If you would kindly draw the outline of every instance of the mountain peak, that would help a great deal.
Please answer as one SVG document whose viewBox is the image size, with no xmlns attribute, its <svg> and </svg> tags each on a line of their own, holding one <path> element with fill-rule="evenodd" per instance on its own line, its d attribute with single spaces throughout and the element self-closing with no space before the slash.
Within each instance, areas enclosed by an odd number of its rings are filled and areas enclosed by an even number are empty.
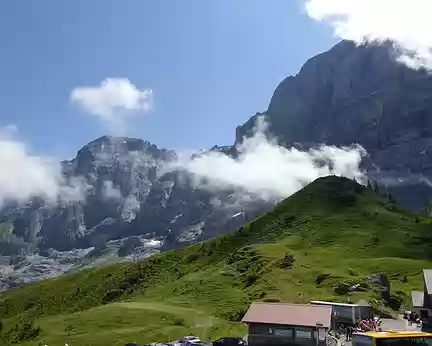
<svg viewBox="0 0 432 346">
<path fill-rule="evenodd" d="M 148 141 L 142 139 L 122 136 L 121 137 L 105 135 L 90 142 L 77 152 L 77 158 L 92 156 L 93 157 L 102 154 L 116 155 L 127 154 L 133 152 L 141 152 L 146 153 L 152 156 L 156 159 L 169 160 L 175 157 L 175 152 L 162 148 L 160 148 Z"/>
<path fill-rule="evenodd" d="M 109 147 L 121 150 L 134 151 L 144 150 L 151 147 L 158 149 L 156 145 L 142 139 L 122 136 L 113 136 L 105 135 L 90 142 L 82 148 L 100 149 L 104 150 L 102 149 Z"/>
</svg>

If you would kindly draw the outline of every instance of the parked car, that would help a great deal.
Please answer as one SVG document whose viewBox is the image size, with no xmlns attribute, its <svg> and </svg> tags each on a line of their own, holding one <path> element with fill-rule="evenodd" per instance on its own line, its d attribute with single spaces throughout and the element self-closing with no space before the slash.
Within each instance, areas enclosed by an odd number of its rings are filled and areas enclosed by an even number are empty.
<svg viewBox="0 0 432 346">
<path fill-rule="evenodd" d="M 179 344 L 186 345 L 187 342 L 193 340 L 198 340 L 200 339 L 196 336 L 186 336 L 184 337 L 177 342 L 181 343 Z"/>
<path fill-rule="evenodd" d="M 204 346 L 204 343 L 199 339 L 193 339 L 195 340 L 191 340 L 186 343 L 186 346 Z"/>
<path fill-rule="evenodd" d="M 232 337 L 228 337 L 226 338 L 222 338 L 217 340 L 213 342 L 213 346 L 230 346 L 247 345 L 247 341 L 241 338 Z"/>
<path fill-rule="evenodd" d="M 187 336 L 179 340 L 179 343 L 184 346 L 201 346 L 205 344 L 197 337 L 195 336 Z"/>
</svg>

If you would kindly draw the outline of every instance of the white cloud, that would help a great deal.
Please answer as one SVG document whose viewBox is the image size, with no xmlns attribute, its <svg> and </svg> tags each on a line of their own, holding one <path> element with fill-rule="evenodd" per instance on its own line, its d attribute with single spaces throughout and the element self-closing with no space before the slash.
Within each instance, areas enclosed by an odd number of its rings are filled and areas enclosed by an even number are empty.
<svg viewBox="0 0 432 346">
<path fill-rule="evenodd" d="M 81 176 L 73 176 L 67 180 L 62 177 L 59 182 L 58 187 L 57 202 L 61 202 L 68 203 L 72 202 L 85 201 L 86 198 L 89 192 L 92 188 L 91 186 L 85 178 Z"/>
<path fill-rule="evenodd" d="M 114 186 L 112 181 L 104 181 L 102 188 L 102 195 L 105 200 L 112 200 L 121 205 L 121 215 L 122 219 L 128 222 L 136 218 L 136 214 L 140 209 L 140 204 L 137 198 L 137 196 L 132 193 L 125 198 L 123 197 L 120 189 Z"/>
<path fill-rule="evenodd" d="M 19 202 L 25 202 L 36 195 L 51 200 L 55 200 L 58 193 L 58 183 L 60 179 L 58 167 L 52 162 L 42 157 L 32 156 L 24 144 L 13 139 L 3 135 L 0 139 L 0 207 L 6 200 L 11 200 Z"/>
<path fill-rule="evenodd" d="M 73 89 L 70 96 L 71 101 L 81 106 L 83 110 L 98 118 L 114 133 L 122 133 L 126 131 L 126 118 L 133 115 L 142 114 L 151 110 L 153 102 L 153 91 L 149 89 L 140 90 L 126 78 L 108 78 L 101 82 L 99 86 L 91 87 L 86 86 Z"/>
<path fill-rule="evenodd" d="M 62 177 L 60 165 L 57 160 L 32 154 L 27 146 L 22 142 L 15 138 L 16 128 L 12 126 L 8 126 L 0 131 L 0 208 L 7 202 L 12 201 L 20 203 L 25 203 L 29 201 L 34 197 L 39 197 L 44 199 L 47 203 L 68 202 L 81 200 L 85 198 L 87 186 L 82 179 L 78 178 L 67 181 Z"/>
<path fill-rule="evenodd" d="M 212 191 L 233 189 L 258 196 L 265 200 L 279 200 L 289 196 L 317 178 L 333 174 L 362 180 L 363 175 L 359 168 L 362 158 L 367 153 L 359 146 L 340 148 L 325 146 L 307 151 L 301 151 L 294 148 L 288 149 L 278 145 L 275 140 L 269 140 L 264 133 L 266 124 L 260 123 L 256 129 L 254 136 L 245 139 L 238 149 L 239 154 L 238 158 L 233 158 L 218 152 L 208 152 L 198 157 L 177 163 L 177 168 L 183 169 L 191 174 L 197 187 Z"/>
<path fill-rule="evenodd" d="M 124 202 L 123 208 L 121 214 L 122 219 L 128 222 L 136 218 L 136 213 L 140 210 L 140 206 L 139 202 L 135 196 L 131 194 L 131 195 L 127 196 Z"/>
<path fill-rule="evenodd" d="M 122 200 L 121 190 L 115 187 L 114 186 L 112 181 L 104 181 L 102 189 L 102 194 L 105 199 L 111 199 L 118 200 Z"/>
<path fill-rule="evenodd" d="M 315 20 L 328 22 L 334 29 L 335 34 L 340 37 L 362 43 L 369 41 L 376 41 L 380 42 L 391 40 L 403 51 L 399 60 L 414 68 L 424 67 L 432 70 L 432 22 L 429 17 L 432 12 L 432 0 L 306 0 L 306 10 L 309 16 Z"/>
</svg>

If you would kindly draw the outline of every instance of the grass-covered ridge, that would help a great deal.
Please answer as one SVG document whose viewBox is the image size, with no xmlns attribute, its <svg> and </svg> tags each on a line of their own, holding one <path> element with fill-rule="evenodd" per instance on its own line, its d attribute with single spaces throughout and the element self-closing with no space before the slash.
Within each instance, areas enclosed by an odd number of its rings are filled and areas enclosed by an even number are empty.
<svg viewBox="0 0 432 346">
<path fill-rule="evenodd" d="M 80 272 L 26 286 L 0 295 L 0 315 L 5 331 L 30 320 L 41 327 L 40 338 L 49 344 L 67 341 L 71 345 L 103 345 L 107 343 L 165 341 L 187 334 L 196 334 L 207 339 L 228 334 L 243 336 L 243 326 L 237 323 L 250 302 L 261 299 L 306 302 L 312 299 L 345 301 L 370 300 L 378 307 L 384 308 L 378 292 L 369 284 L 367 277 L 372 273 L 386 272 L 391 280 L 393 308 L 397 308 L 412 288 L 422 289 L 421 269 L 432 266 L 432 246 L 431 219 L 398 209 L 392 200 L 381 196 L 351 180 L 333 177 L 319 179 L 275 207 L 273 211 L 248 224 L 236 231 L 185 249 L 166 252 L 135 264 L 122 264 Z M 361 283 L 361 291 L 347 293 L 347 288 L 355 283 Z"/>
</svg>

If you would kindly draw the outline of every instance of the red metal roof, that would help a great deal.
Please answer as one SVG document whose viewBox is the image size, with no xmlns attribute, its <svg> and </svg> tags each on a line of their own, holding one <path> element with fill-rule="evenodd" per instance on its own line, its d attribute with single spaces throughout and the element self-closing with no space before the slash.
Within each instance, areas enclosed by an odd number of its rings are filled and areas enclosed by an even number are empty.
<svg viewBox="0 0 432 346">
<path fill-rule="evenodd" d="M 323 327 L 330 328 L 331 324 L 332 308 L 331 306 L 297 304 L 275 303 L 262 303 L 258 302 L 252 304 L 241 322 L 248 323 L 271 324 L 293 325 L 302 326 L 315 326 L 320 323 Z"/>
</svg>

